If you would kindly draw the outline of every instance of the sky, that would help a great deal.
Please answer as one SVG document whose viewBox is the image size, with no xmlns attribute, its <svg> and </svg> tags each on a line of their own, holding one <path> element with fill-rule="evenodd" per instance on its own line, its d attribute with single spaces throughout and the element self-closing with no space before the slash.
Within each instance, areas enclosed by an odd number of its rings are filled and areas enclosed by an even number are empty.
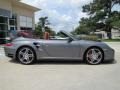
<svg viewBox="0 0 120 90">
<path fill-rule="evenodd" d="M 31 5 L 35 6 L 41 9 L 42 9 L 42 10 L 35 13 L 35 22 L 37 23 L 40 17 L 44 16 L 48 16 L 49 21 L 53 30 L 57 32 L 60 30 L 64 30 L 69 31 L 73 30 L 74 28 L 78 26 L 79 23 L 78 23 L 80 20 L 80 18 L 85 17 L 87 17 L 87 14 L 83 13 L 81 9 L 82 9 L 82 6 L 86 4 L 91 2 L 93 0 L 23 0 L 21 1 Z"/>
<path fill-rule="evenodd" d="M 42 9 L 42 10 L 35 13 L 35 22 L 37 23 L 40 17 L 48 16 L 48 19 L 51 25 L 51 27 L 54 31 L 59 32 L 57 31 L 62 30 L 71 31 L 72 30 L 80 24 L 78 23 L 82 17 L 88 17 L 88 15 L 87 14 L 82 12 L 82 6 L 89 3 L 93 1 L 94 0 L 22 0 L 22 2 L 32 5 L 41 9 Z M 115 8 L 114 6 L 114 9 L 118 9 L 117 5 Z M 120 6 L 119 9 L 120 11 Z"/>
</svg>

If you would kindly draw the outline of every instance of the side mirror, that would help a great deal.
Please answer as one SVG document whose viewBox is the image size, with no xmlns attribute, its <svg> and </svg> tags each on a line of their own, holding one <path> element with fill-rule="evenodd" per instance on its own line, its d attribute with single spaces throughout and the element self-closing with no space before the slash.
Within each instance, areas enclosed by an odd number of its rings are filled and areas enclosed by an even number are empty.
<svg viewBox="0 0 120 90">
<path fill-rule="evenodd" d="M 69 37 L 68 40 L 69 43 L 73 41 L 73 39 Z"/>
</svg>

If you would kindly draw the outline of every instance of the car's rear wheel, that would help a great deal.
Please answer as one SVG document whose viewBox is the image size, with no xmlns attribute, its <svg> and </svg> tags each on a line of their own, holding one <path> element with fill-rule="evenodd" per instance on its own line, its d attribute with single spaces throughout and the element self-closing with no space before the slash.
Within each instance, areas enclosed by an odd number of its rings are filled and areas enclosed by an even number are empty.
<svg viewBox="0 0 120 90">
<path fill-rule="evenodd" d="M 89 49 L 88 49 L 85 55 L 85 59 L 86 63 L 93 65 L 96 65 L 101 63 L 104 57 L 102 50 L 98 48 L 94 47 Z"/>
<path fill-rule="evenodd" d="M 21 63 L 26 65 L 33 64 L 34 63 L 36 59 L 34 50 L 32 48 L 28 47 L 23 47 L 19 49 L 17 53 L 17 58 L 20 62 Z"/>
</svg>

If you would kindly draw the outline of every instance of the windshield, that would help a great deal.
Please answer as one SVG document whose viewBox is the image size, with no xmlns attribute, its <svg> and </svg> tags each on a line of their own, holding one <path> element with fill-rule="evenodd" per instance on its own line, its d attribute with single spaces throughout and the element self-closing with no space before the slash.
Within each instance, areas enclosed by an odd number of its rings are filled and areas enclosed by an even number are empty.
<svg viewBox="0 0 120 90">
<path fill-rule="evenodd" d="M 80 39 L 75 35 L 74 35 L 71 33 L 65 32 L 64 30 L 64 33 L 62 33 L 70 37 L 75 40 L 76 40 Z"/>
<path fill-rule="evenodd" d="M 75 35 L 74 35 L 71 33 L 69 33 L 71 37 L 76 38 L 74 39 L 78 40 L 81 38 L 79 36 Z"/>
</svg>

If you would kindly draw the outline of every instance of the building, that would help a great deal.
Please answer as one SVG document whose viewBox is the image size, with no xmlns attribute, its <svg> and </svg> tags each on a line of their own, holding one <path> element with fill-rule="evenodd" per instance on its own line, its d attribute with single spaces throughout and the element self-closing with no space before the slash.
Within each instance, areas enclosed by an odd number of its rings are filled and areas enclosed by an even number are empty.
<svg viewBox="0 0 120 90">
<path fill-rule="evenodd" d="M 112 39 L 120 39 L 120 30 L 116 29 L 112 29 L 111 31 Z M 95 32 L 94 32 L 99 38 L 104 39 L 108 39 L 107 34 L 107 32 L 98 30 Z"/>
<path fill-rule="evenodd" d="M 16 30 L 20 31 L 22 30 L 26 30 L 30 31 L 31 30 L 35 30 L 35 24 L 34 13 L 39 10 L 41 10 L 37 8 L 24 3 L 20 2 L 20 0 L 0 0 L 0 43 L 1 43 L 8 37 L 10 29 L 11 30 Z"/>
</svg>

